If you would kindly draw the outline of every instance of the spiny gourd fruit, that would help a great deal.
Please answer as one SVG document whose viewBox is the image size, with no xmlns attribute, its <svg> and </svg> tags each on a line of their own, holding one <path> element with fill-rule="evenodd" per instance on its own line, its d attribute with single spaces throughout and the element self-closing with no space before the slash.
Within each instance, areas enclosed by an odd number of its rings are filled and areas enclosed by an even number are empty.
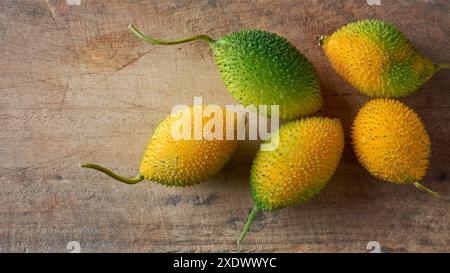
<svg viewBox="0 0 450 273">
<path fill-rule="evenodd" d="M 227 88 L 234 98 L 246 106 L 251 104 L 257 107 L 261 105 L 279 105 L 280 117 L 284 119 L 288 119 L 311 114 L 319 110 L 322 104 L 319 79 L 312 64 L 291 44 L 284 38 L 276 34 L 258 30 L 244 30 L 226 35 L 218 40 L 214 40 L 208 36 L 200 35 L 178 40 L 164 41 L 154 39 L 143 34 L 130 24 L 129 29 L 140 38 L 149 43 L 161 45 L 170 45 L 183 43 L 196 40 L 205 40 L 212 49 L 217 64 L 221 73 L 222 78 Z"/>
<path fill-rule="evenodd" d="M 227 125 L 226 124 L 226 114 L 223 115 L 223 135 L 222 139 L 213 139 L 209 140 L 205 139 L 198 140 L 194 139 L 194 122 L 190 122 L 191 128 L 191 139 L 177 139 L 172 136 L 172 128 L 174 123 L 185 117 L 182 111 L 170 115 L 157 126 L 157 127 L 151 138 L 143 156 L 140 167 L 140 174 L 133 178 L 129 178 L 118 175 L 107 169 L 98 165 L 89 163 L 83 164 L 82 167 L 95 169 L 108 175 L 115 179 L 128 184 L 135 184 L 145 179 L 151 181 L 168 186 L 190 186 L 201 182 L 218 173 L 229 160 L 237 147 L 237 140 L 226 140 Z M 194 121 L 194 107 L 198 107 L 202 109 L 203 106 L 198 105 L 189 108 L 188 114 Z M 202 116 L 202 124 L 206 124 L 214 117 L 208 117 Z"/>
<path fill-rule="evenodd" d="M 345 25 L 330 36 L 322 36 L 319 41 L 334 70 L 343 78 L 361 92 L 372 97 L 402 97 L 415 91 L 438 71 L 443 68 L 449 68 L 448 64 L 435 65 L 433 62 L 416 50 L 406 36 L 391 24 L 378 20 L 363 20 Z"/>
<path fill-rule="evenodd" d="M 311 117 L 283 124 L 277 133 L 272 134 L 270 142 L 279 144 L 274 150 L 268 151 L 259 150 L 252 167 L 250 180 L 252 194 L 255 205 L 239 238 L 238 244 L 244 239 L 251 225 L 256 214 L 260 211 L 270 211 L 296 205 L 305 202 L 319 192 L 326 184 L 337 168 L 344 146 L 344 136 L 342 127 L 339 120 L 320 117 Z"/>
<path fill-rule="evenodd" d="M 397 184 L 413 184 L 420 189 L 438 197 L 438 194 L 426 188 L 419 183 L 423 178 L 425 174 L 429 163 L 430 147 L 430 140 L 424 127 L 418 115 L 412 110 L 397 100 L 391 99 L 376 99 L 370 101 L 361 108 L 354 121 L 352 131 L 352 137 L 354 149 L 358 159 L 363 166 L 374 176 L 380 179 Z"/>
</svg>

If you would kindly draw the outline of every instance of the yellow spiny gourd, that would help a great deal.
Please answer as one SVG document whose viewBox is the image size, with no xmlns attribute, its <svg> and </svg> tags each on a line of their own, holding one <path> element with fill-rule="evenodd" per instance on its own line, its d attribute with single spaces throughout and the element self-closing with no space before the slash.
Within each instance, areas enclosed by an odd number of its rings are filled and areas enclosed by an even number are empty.
<svg viewBox="0 0 450 273">
<path fill-rule="evenodd" d="M 342 127 L 339 120 L 320 117 L 311 117 L 283 124 L 277 133 L 272 134 L 270 142 L 279 144 L 274 150 L 266 151 L 260 150 L 253 163 L 250 179 L 252 194 L 255 205 L 241 234 L 238 243 L 244 239 L 255 216 L 260 211 L 269 211 L 299 204 L 305 202 L 318 193 L 327 183 L 337 168 L 344 146 L 344 136 Z"/>
<path fill-rule="evenodd" d="M 107 169 L 95 164 L 88 163 L 81 166 L 83 167 L 95 169 L 104 173 L 122 182 L 129 184 L 135 184 L 145 179 L 168 186 L 190 186 L 201 182 L 218 173 L 231 157 L 235 150 L 237 145 L 237 140 L 226 140 L 226 134 L 228 127 L 226 124 L 226 111 L 223 109 L 223 122 L 222 139 L 203 139 L 195 140 L 194 129 L 195 122 L 189 122 L 191 127 L 190 131 L 191 137 L 187 139 L 173 138 L 173 127 L 175 123 L 186 116 L 194 121 L 194 107 L 198 107 L 199 111 L 203 110 L 205 106 L 192 106 L 187 113 L 182 111 L 171 115 L 164 120 L 159 124 L 151 138 L 143 156 L 140 167 L 140 174 L 133 178 L 127 178 L 116 174 Z M 202 116 L 202 124 L 207 124 L 215 116 L 209 117 Z"/>
<path fill-rule="evenodd" d="M 329 36 L 320 37 L 320 43 L 335 72 L 364 94 L 374 97 L 402 97 L 415 91 L 438 71 L 443 68 L 449 68 L 448 64 L 437 65 L 414 48 L 409 39 L 393 25 L 379 20 L 363 20 L 347 24 Z"/>
<path fill-rule="evenodd" d="M 399 184 L 413 184 L 420 189 L 437 196 L 438 194 L 426 188 L 419 183 L 425 175 L 429 164 L 430 148 L 430 140 L 424 127 L 419 117 L 415 112 L 399 101 L 392 99 L 376 99 L 370 101 L 361 108 L 354 121 L 352 131 L 352 139 L 355 152 L 360 163 L 374 176 L 382 180 Z"/>
</svg>

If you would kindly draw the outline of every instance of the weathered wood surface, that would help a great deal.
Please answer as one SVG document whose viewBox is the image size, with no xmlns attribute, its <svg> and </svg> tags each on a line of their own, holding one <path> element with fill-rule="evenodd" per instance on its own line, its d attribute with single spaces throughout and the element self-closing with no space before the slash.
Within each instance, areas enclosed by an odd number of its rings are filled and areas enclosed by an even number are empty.
<svg viewBox="0 0 450 273">
<path fill-rule="evenodd" d="M 378 18 L 393 22 L 410 37 L 414 44 L 434 61 L 440 63 L 450 63 L 450 2 L 446 0 L 424 1 L 381 1 L 381 6 L 370 6 L 364 1 L 133 1 L 81 0 L 81 5 L 69 5 L 63 0 L 16 1 L 0 0 L 0 127 L 0 252 L 66 252 L 67 241 L 79 241 L 84 252 L 260 251 L 323 252 L 366 252 L 367 241 L 379 241 L 382 251 L 399 252 L 430 251 L 450 251 L 449 202 L 438 201 L 412 187 L 382 183 L 373 178 L 358 164 L 350 147 L 348 138 L 351 121 L 357 110 L 368 98 L 359 94 L 333 72 L 315 40 L 317 35 L 328 34 L 343 24 L 357 19 Z M 241 143 L 231 163 L 218 176 L 203 184 L 188 188 L 172 188 L 146 183 L 130 186 L 116 182 L 98 173 L 80 168 L 78 164 L 87 161 L 97 162 L 125 174 L 136 175 L 142 152 L 156 124 L 177 104 L 192 104 L 194 96 L 202 96 L 206 103 L 234 103 L 221 81 L 208 45 L 200 42 L 170 47 L 148 45 L 137 40 L 125 27 L 132 22 L 146 32 L 162 38 L 175 38 L 198 34 L 208 34 L 215 38 L 242 28 L 258 28 L 276 32 L 288 38 L 314 63 L 322 79 L 325 105 L 321 114 L 342 118 L 347 136 L 347 144 L 339 169 L 327 187 L 315 198 L 304 205 L 258 216 L 245 243 L 238 247 L 235 242 L 252 205 L 248 182 L 249 168 L 257 147 L 257 143 Z M 441 71 L 418 92 L 402 100 L 420 114 L 432 139 L 432 160 L 424 183 L 437 191 L 450 194 L 450 146 L 449 142 L 450 112 L 449 71 Z"/>
</svg>

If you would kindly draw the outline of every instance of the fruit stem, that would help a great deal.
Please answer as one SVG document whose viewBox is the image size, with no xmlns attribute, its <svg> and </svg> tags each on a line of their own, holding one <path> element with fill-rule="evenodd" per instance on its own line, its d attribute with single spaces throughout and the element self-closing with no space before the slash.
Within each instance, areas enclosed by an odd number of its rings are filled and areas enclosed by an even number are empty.
<svg viewBox="0 0 450 273">
<path fill-rule="evenodd" d="M 436 72 L 437 71 L 438 71 L 442 69 L 450 69 L 450 64 L 440 64 L 438 65 L 437 66 Z"/>
<path fill-rule="evenodd" d="M 254 218 L 259 211 L 259 209 L 255 206 L 252 210 L 248 218 L 247 222 L 244 227 L 237 242 L 238 246 L 239 245 L 241 241 L 245 238 L 249 230 L 249 229 L 253 222 Z"/>
<path fill-rule="evenodd" d="M 174 40 L 158 40 L 151 37 L 145 35 L 141 32 L 134 26 L 129 24 L 128 28 L 131 32 L 141 39 L 149 43 L 157 45 L 171 45 L 184 43 L 196 40 L 203 40 L 207 42 L 209 44 L 211 44 L 215 42 L 211 37 L 204 35 L 198 35 L 187 38 L 180 39 Z"/>
<path fill-rule="evenodd" d="M 437 198 L 440 198 L 441 196 L 440 194 L 424 186 L 420 183 L 416 181 L 417 182 L 413 182 L 414 185 L 419 189 Z"/>
<path fill-rule="evenodd" d="M 121 182 L 128 184 L 135 184 L 145 179 L 142 175 L 137 175 L 136 177 L 130 178 L 124 177 L 114 173 L 114 172 L 99 165 L 90 163 L 86 163 L 81 165 L 81 167 L 94 169 L 103 173 Z"/>
<path fill-rule="evenodd" d="M 324 42 L 324 41 L 327 36 L 319 36 L 317 39 L 318 44 L 319 46 L 323 46 Z"/>
</svg>

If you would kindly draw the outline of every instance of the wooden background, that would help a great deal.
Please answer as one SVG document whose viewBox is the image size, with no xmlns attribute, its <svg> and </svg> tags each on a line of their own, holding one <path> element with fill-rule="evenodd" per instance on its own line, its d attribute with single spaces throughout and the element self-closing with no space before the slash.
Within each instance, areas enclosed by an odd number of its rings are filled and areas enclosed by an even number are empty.
<svg viewBox="0 0 450 273">
<path fill-rule="evenodd" d="M 436 200 L 410 186 L 402 186 L 380 182 L 370 176 L 357 162 L 349 144 L 348 134 L 355 112 L 369 99 L 358 93 L 332 71 L 322 51 L 317 45 L 315 36 L 330 33 L 342 25 L 358 19 L 377 18 L 391 21 L 407 34 L 416 46 L 437 63 L 450 63 L 450 4 L 449 0 L 397 1 L 381 0 L 381 6 L 372 6 L 363 1 L 163 1 L 81 0 L 81 5 L 70 5 L 64 0 L 35 0 L 23 1 L 1 0 L 0 8 L 0 252 L 68 252 L 66 246 L 69 241 L 79 241 L 83 252 L 177 252 L 181 251 L 214 252 L 220 251 L 367 252 L 366 242 L 378 240 L 384 252 L 450 252 L 450 202 Z M 90 161 L 105 165 L 123 174 L 135 175 L 148 138 L 159 121 L 165 117 L 175 104 L 193 104 L 193 96 L 202 96 L 205 103 L 235 103 L 222 83 L 208 45 L 199 42 L 169 47 L 144 44 L 127 31 L 128 23 L 134 23 L 146 33 L 163 38 L 176 38 L 205 33 L 215 38 L 243 28 L 258 28 L 284 35 L 314 63 L 321 77 L 325 104 L 321 114 L 342 119 L 347 136 L 347 143 L 339 169 L 325 189 L 307 204 L 258 216 L 246 241 L 239 247 L 235 242 L 252 206 L 248 180 L 250 165 L 259 144 L 241 143 L 233 159 L 218 176 L 205 183 L 189 188 L 172 188 L 146 183 L 131 186 L 122 184 L 93 171 L 79 168 L 79 163 Z M 418 92 L 402 100 L 422 117 L 432 140 L 432 157 L 425 184 L 439 192 L 450 194 L 450 131 L 450 83 L 448 70 L 439 72 Z"/>
</svg>

